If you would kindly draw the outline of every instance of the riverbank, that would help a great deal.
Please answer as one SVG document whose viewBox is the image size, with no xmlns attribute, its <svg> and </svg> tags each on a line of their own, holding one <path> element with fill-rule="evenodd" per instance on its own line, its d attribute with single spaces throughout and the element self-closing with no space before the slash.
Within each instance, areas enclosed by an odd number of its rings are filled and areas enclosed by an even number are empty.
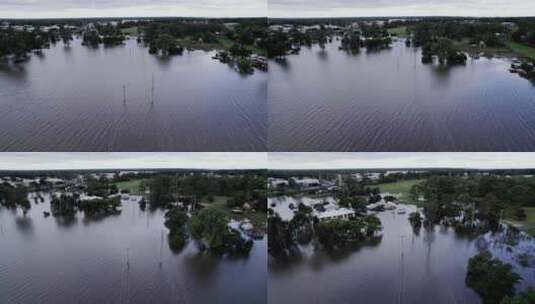
<svg viewBox="0 0 535 304">
<path fill-rule="evenodd" d="M 507 41 L 507 45 L 512 51 L 521 56 L 524 57 L 528 58 L 532 60 L 535 60 L 535 48 L 522 44 L 511 41 Z"/>
</svg>

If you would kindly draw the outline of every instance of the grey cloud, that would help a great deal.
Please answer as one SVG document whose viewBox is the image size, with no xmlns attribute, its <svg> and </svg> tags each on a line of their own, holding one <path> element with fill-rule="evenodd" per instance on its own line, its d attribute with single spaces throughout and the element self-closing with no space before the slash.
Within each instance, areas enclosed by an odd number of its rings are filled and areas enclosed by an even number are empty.
<svg viewBox="0 0 535 304">
<path fill-rule="evenodd" d="M 268 158 L 269 169 L 318 169 L 367 168 L 472 168 L 478 169 L 499 168 L 510 169 L 535 168 L 535 153 L 349 153 L 269 153 Z"/>
<path fill-rule="evenodd" d="M 267 16 L 267 2 L 262 0 L 148 0 L 0 0 L 0 18 L 64 17 L 121 16 L 187 16 L 230 17 Z"/>
<path fill-rule="evenodd" d="M 262 169 L 267 168 L 267 153 L 213 153 L 209 152 L 185 153 L 84 153 L 40 153 L 36 152 L 24 153 L 7 153 L 0 153 L 0 170 L 39 170 L 62 169 L 125 169 L 148 168 L 181 168 L 204 169 Z"/>
<path fill-rule="evenodd" d="M 269 17 L 289 17 L 293 15 L 297 17 L 328 16 L 414 16 L 440 15 L 455 16 L 461 15 L 464 16 L 511 16 L 516 15 L 520 16 L 535 15 L 535 3 L 530 0 L 513 0 L 509 1 L 505 0 L 442 0 L 332 0 L 328 1 L 316 0 L 269 0 Z"/>
</svg>

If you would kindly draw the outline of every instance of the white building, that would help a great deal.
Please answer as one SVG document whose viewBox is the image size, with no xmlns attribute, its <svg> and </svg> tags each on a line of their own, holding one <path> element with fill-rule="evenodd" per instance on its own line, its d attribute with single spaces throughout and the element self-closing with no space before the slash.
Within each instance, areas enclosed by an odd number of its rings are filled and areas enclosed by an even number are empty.
<svg viewBox="0 0 535 304">
<path fill-rule="evenodd" d="M 320 212 L 314 211 L 314 213 L 320 221 L 324 221 L 336 219 L 347 219 L 351 218 L 355 216 L 355 212 L 353 210 L 346 208 L 342 207 L 338 207 L 336 208 L 327 210 L 323 212 Z"/>
<path fill-rule="evenodd" d="M 300 178 L 302 179 L 296 178 L 292 178 L 293 182 L 299 187 L 302 188 L 306 188 L 319 187 L 321 184 L 319 180 L 318 179 L 310 178 Z"/>
<path fill-rule="evenodd" d="M 288 180 L 279 178 L 269 178 L 268 180 L 268 184 L 271 189 L 275 189 L 281 187 L 285 187 L 289 186 L 289 184 Z"/>
</svg>

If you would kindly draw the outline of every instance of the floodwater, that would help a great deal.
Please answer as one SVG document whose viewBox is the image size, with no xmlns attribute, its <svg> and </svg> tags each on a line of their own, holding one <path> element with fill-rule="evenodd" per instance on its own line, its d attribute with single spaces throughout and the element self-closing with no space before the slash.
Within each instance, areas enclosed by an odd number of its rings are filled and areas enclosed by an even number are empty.
<svg viewBox="0 0 535 304">
<path fill-rule="evenodd" d="M 397 214 L 396 210 L 382 212 L 378 214 L 384 228 L 382 239 L 366 244 L 356 250 L 335 255 L 328 255 L 321 251 L 315 251 L 312 245 L 304 246 L 302 258 L 289 264 L 280 264 L 270 260 L 268 282 L 268 293 L 269 303 L 407 303 L 415 304 L 437 303 L 481 303 L 478 294 L 464 285 L 468 259 L 477 254 L 482 247 L 488 248 L 494 256 L 514 266 L 514 270 L 522 276 L 523 280 L 516 288 L 520 290 L 535 284 L 535 264 L 525 268 L 519 265 L 516 256 L 521 253 L 535 254 L 535 241 L 529 238 L 521 240 L 510 252 L 497 236 L 485 235 L 480 238 L 464 238 L 449 229 L 438 227 L 432 230 L 421 229 L 420 234 L 415 233 L 408 221 L 408 214 L 417 209 L 413 206 L 398 205 L 406 210 L 407 214 Z"/>
<path fill-rule="evenodd" d="M 241 75 L 230 67 L 211 58 L 215 52 L 193 51 L 166 59 L 149 54 L 147 49 L 133 39 L 126 41 L 124 46 L 94 49 L 82 46 L 78 38 L 67 47 L 60 43 L 43 52 L 42 56 L 32 55 L 30 61 L 20 64 L 0 63 L 0 150 L 7 151 L 266 151 L 266 98 L 267 74 L 258 70 L 252 75 Z"/>
<path fill-rule="evenodd" d="M 317 45 L 302 49 L 300 55 L 289 55 L 285 63 L 270 61 L 268 93 L 268 147 L 270 151 L 496 151 L 535 151 L 535 85 L 519 76 L 508 71 L 511 59 L 469 59 L 465 66 L 443 67 L 422 64 L 420 49 L 405 46 L 403 40 L 392 43 L 392 48 L 376 52 L 368 52 L 364 49 L 354 55 L 338 49 L 340 42 L 334 41 L 326 46 L 324 52 Z"/>
<path fill-rule="evenodd" d="M 217 258 L 199 254 L 192 241 L 178 254 L 172 253 L 168 246 L 163 211 L 141 211 L 136 201 L 124 201 L 121 215 L 107 217 L 97 221 L 90 221 L 79 215 L 74 222 L 65 222 L 51 216 L 45 219 L 42 211 L 50 211 L 48 195 L 45 202 L 35 206 L 32 199 L 32 207 L 25 218 L 21 213 L 14 214 L 9 210 L 0 208 L 0 303 L 180 303 L 266 303 L 267 257 L 267 240 L 256 241 L 248 258 Z"/>
</svg>

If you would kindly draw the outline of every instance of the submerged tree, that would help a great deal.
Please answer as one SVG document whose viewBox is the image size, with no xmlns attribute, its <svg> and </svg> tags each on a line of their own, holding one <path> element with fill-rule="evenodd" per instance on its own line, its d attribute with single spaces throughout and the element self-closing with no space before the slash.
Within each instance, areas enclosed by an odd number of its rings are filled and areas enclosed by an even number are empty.
<svg viewBox="0 0 535 304">
<path fill-rule="evenodd" d="M 465 282 L 467 286 L 471 288 L 479 294 L 485 304 L 498 304 L 507 296 L 513 296 L 515 293 L 515 284 L 519 282 L 521 278 L 518 274 L 512 271 L 512 267 L 510 264 L 506 264 L 497 259 L 493 259 L 491 252 L 485 251 L 469 259 L 468 268 Z"/>
<path fill-rule="evenodd" d="M 185 245 L 188 237 L 187 228 L 188 217 L 186 212 L 181 208 L 176 207 L 169 210 L 165 215 L 165 220 L 164 225 L 170 230 L 168 238 L 170 247 L 172 251 L 176 252 L 181 250 Z"/>
<path fill-rule="evenodd" d="M 215 208 L 205 208 L 192 216 L 190 227 L 192 237 L 200 241 L 212 252 L 218 254 L 248 254 L 251 249 L 253 244 L 252 240 L 245 240 L 238 231 L 229 227 L 228 224 L 228 218 L 224 212 Z"/>
</svg>

